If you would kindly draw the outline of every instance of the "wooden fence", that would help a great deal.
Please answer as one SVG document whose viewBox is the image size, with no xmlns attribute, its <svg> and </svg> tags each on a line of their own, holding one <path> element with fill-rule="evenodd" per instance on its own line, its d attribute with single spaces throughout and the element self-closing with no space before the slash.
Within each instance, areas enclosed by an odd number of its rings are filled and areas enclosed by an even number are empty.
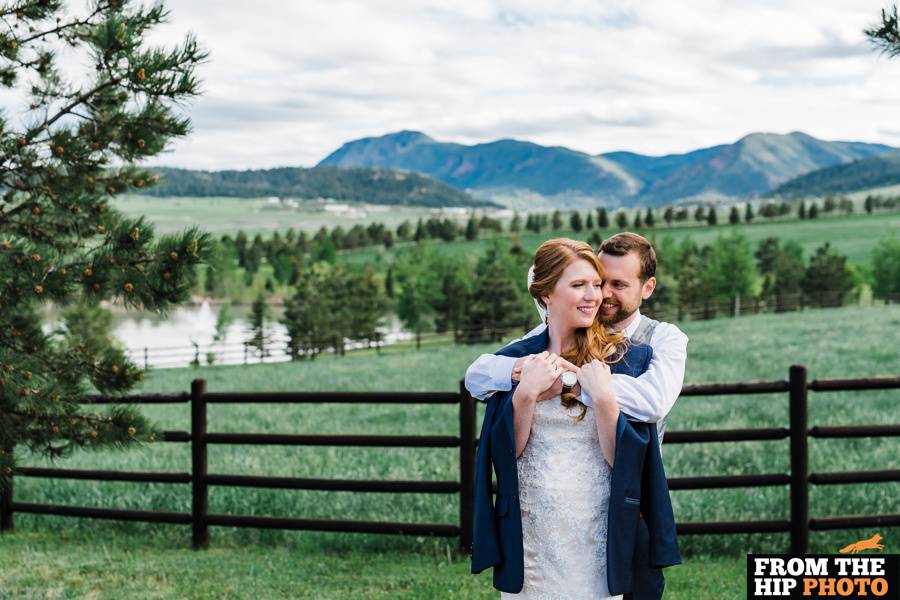
<svg viewBox="0 0 900 600">
<path fill-rule="evenodd" d="M 20 502 L 14 501 L 12 485 L 0 498 L 0 531 L 12 530 L 14 512 L 191 525 L 193 548 L 208 548 L 210 525 L 221 526 L 458 537 L 463 550 L 469 551 L 471 542 L 477 415 L 476 403 L 461 384 L 459 393 L 382 392 L 282 393 L 208 393 L 205 380 L 194 380 L 190 393 L 136 395 L 129 398 L 137 403 L 189 403 L 191 407 L 191 431 L 166 431 L 161 441 L 192 444 L 192 468 L 190 473 L 132 472 L 20 467 L 13 472 L 16 477 L 39 477 L 91 480 L 191 484 L 193 506 L 190 513 L 112 509 Z M 719 534 L 773 532 L 790 532 L 791 553 L 807 553 L 810 530 L 900 526 L 900 513 L 891 514 L 809 517 L 809 486 L 900 481 L 900 469 L 810 473 L 808 467 L 808 438 L 900 437 L 900 424 L 825 426 L 807 426 L 808 392 L 900 389 L 900 377 L 807 381 L 806 367 L 791 366 L 788 380 L 685 385 L 681 396 L 738 395 L 787 392 L 789 404 L 788 427 L 717 430 L 672 431 L 665 434 L 665 444 L 790 439 L 790 472 L 669 478 L 670 490 L 771 486 L 790 486 L 790 520 L 677 522 L 678 534 Z M 314 446 L 421 447 L 459 448 L 459 481 L 424 481 L 315 479 L 208 473 L 207 448 L 209 444 L 268 444 Z M 216 433 L 207 431 L 207 405 L 229 403 L 325 403 L 459 404 L 459 436 L 281 434 L 261 433 Z M 459 494 L 459 523 L 413 523 L 310 519 L 288 517 L 211 514 L 208 510 L 208 490 L 211 485 L 282 489 L 359 492 Z M 91 403 L 110 403 L 105 397 L 91 397 Z"/>
</svg>

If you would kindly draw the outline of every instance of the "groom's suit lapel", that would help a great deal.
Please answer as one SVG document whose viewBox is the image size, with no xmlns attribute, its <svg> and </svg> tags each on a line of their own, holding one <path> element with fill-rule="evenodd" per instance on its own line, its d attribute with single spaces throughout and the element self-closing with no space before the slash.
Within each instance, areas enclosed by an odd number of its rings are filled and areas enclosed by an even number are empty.
<svg viewBox="0 0 900 600">
<path fill-rule="evenodd" d="M 503 356 L 508 356 L 517 358 L 543 352 L 549 344 L 549 329 L 545 327 L 542 332 L 530 337 L 508 345 L 498 350 L 495 354 Z M 511 446 L 515 449 L 515 436 L 513 422 L 512 400 L 517 383 L 503 400 L 503 405 L 499 407 L 498 412 L 499 418 L 503 421 L 504 427 L 508 435 Z"/>
</svg>

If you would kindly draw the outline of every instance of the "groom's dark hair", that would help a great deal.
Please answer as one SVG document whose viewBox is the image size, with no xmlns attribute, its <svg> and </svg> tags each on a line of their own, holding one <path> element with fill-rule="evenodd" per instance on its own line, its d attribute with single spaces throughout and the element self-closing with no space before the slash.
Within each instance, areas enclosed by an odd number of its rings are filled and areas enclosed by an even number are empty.
<svg viewBox="0 0 900 600">
<path fill-rule="evenodd" d="M 615 256 L 624 256 L 631 252 L 636 252 L 641 264 L 640 278 L 643 282 L 655 275 L 657 264 L 656 254 L 651 244 L 644 236 L 631 232 L 621 232 L 603 241 L 597 253 L 603 253 Z"/>
</svg>

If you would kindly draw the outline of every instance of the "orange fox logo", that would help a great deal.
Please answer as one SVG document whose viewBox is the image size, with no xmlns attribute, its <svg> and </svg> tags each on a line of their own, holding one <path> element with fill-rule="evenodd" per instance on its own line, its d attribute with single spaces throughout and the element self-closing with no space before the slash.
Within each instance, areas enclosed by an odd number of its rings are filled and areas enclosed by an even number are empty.
<svg viewBox="0 0 900 600">
<path fill-rule="evenodd" d="M 862 550 L 869 549 L 883 549 L 884 545 L 879 543 L 883 537 L 877 533 L 870 538 L 853 543 L 839 550 L 840 553 L 850 553 L 855 554 Z"/>
</svg>

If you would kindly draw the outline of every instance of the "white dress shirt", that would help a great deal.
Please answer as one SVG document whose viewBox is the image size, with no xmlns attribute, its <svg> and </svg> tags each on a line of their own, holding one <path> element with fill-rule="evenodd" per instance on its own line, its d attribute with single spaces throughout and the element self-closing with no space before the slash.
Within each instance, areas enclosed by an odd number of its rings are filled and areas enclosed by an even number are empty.
<svg viewBox="0 0 900 600">
<path fill-rule="evenodd" d="M 648 343 L 653 348 L 653 354 L 647 371 L 638 377 L 615 373 L 612 378 L 617 401 L 622 411 L 634 419 L 645 422 L 658 422 L 668 414 L 680 394 L 683 383 L 686 361 L 688 337 L 676 326 L 670 323 L 660 322 L 654 330 Z M 509 391 L 512 386 L 512 371 L 517 358 L 483 353 L 467 370 L 465 377 L 465 386 L 474 398 L 484 400 L 497 391 Z M 637 329 L 643 316 L 637 310 L 637 317 L 622 331 L 628 339 Z M 516 342 L 542 332 L 546 326 L 542 323 Z M 593 406 L 590 398 L 583 389 L 580 400 L 587 405 Z"/>
</svg>

